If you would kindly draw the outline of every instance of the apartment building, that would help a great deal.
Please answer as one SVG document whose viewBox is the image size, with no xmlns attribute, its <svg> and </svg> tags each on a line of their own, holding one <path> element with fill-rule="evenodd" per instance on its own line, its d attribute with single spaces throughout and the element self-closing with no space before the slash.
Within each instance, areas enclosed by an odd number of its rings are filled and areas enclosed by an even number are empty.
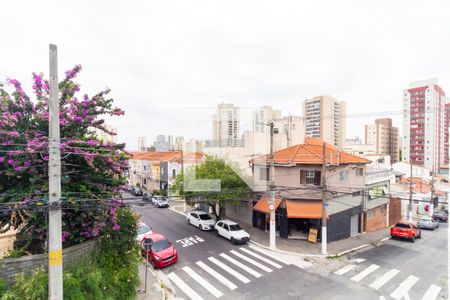
<svg viewBox="0 0 450 300">
<path fill-rule="evenodd" d="M 450 152 L 449 145 L 450 147 L 449 140 L 450 136 L 449 136 L 450 116 L 450 98 L 447 98 L 447 102 L 445 105 L 445 116 L 444 135 L 444 164 L 447 165 L 449 164 L 449 150 Z"/>
<path fill-rule="evenodd" d="M 212 137 L 214 146 L 223 147 L 234 147 L 238 146 L 239 142 L 240 134 L 240 125 L 239 108 L 230 103 L 223 103 L 219 104 L 216 112 L 213 116 L 212 127 Z"/>
<path fill-rule="evenodd" d="M 404 90 L 403 97 L 403 125 L 402 160 L 426 167 L 436 173 L 438 173 L 441 166 L 443 166 L 445 157 L 444 148 L 445 143 L 444 139 L 445 131 L 445 91 L 438 85 L 437 78 L 414 82 L 410 84 L 409 89 Z"/>
<path fill-rule="evenodd" d="M 263 106 L 257 110 L 253 112 L 253 132 L 268 133 L 269 133 L 270 130 L 268 125 L 270 121 L 276 120 L 281 118 L 281 110 L 275 110 L 270 106 Z"/>
<path fill-rule="evenodd" d="M 305 119 L 305 136 L 311 138 L 320 138 L 330 144 L 340 149 L 343 149 L 345 145 L 346 131 L 346 103 L 343 101 L 339 101 L 328 95 L 321 95 L 323 96 L 318 96 L 311 99 L 306 99 L 303 103 L 303 115 Z"/>
<path fill-rule="evenodd" d="M 390 157 L 391 163 L 396 163 L 399 159 L 398 142 L 398 138 L 399 132 L 398 128 L 392 126 L 392 119 L 388 118 L 384 118 L 382 119 L 376 119 L 375 124 L 371 124 L 365 125 L 365 144 L 374 145 L 375 152 L 376 154 L 389 155 Z"/>
</svg>

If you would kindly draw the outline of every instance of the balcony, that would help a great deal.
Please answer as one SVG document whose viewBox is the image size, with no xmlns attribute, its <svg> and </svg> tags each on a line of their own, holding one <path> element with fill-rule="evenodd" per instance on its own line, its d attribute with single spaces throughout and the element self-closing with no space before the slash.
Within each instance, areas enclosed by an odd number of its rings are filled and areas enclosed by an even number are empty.
<svg viewBox="0 0 450 300">
<path fill-rule="evenodd" d="M 366 173 L 365 184 L 372 184 L 380 182 L 385 181 L 391 180 L 394 174 L 392 170 L 387 169 L 383 169 L 367 168 Z"/>
</svg>

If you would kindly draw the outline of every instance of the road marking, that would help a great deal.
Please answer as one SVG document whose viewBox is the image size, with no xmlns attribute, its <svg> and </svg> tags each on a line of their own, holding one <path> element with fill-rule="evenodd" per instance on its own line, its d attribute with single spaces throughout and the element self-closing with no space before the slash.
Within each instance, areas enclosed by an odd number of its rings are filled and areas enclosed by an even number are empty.
<svg viewBox="0 0 450 300">
<path fill-rule="evenodd" d="M 285 261 L 280 258 L 277 257 L 270 253 L 267 252 L 269 251 L 264 251 L 259 249 L 256 247 L 252 245 L 247 246 L 254 250 L 261 253 L 266 255 L 274 259 L 287 265 L 289 265 L 291 264 Z"/>
<path fill-rule="evenodd" d="M 377 290 L 399 273 L 400 271 L 396 269 L 391 269 L 373 282 L 368 286 L 372 288 L 376 290 Z"/>
<path fill-rule="evenodd" d="M 213 295 L 217 298 L 223 296 L 223 293 L 216 288 L 207 281 L 197 273 L 188 266 L 186 266 L 182 268 L 186 273 L 201 285 Z"/>
<path fill-rule="evenodd" d="M 405 280 L 404 280 L 390 296 L 395 299 L 398 300 L 402 299 L 416 282 L 420 279 L 412 275 L 411 275 Z"/>
<path fill-rule="evenodd" d="M 431 285 L 428 289 L 424 295 L 421 299 L 422 300 L 433 300 L 437 298 L 442 288 L 436 285 L 432 284 Z"/>
<path fill-rule="evenodd" d="M 204 239 L 201 238 L 196 235 L 194 235 L 194 237 L 191 236 L 174 241 L 177 243 L 181 243 L 182 247 L 186 247 L 191 246 L 198 243 L 204 242 Z"/>
<path fill-rule="evenodd" d="M 244 247 L 242 247 L 238 249 L 242 251 L 243 251 L 250 255 L 263 261 L 281 270 L 282 266 L 265 258 L 251 251 Z"/>
<path fill-rule="evenodd" d="M 250 281 L 248 278 L 242 275 L 236 271 L 232 269 L 223 263 L 219 261 L 213 257 L 209 257 L 208 259 L 215 264 L 232 275 L 244 283 L 249 283 Z"/>
<path fill-rule="evenodd" d="M 344 274 L 348 272 L 353 269 L 356 265 L 350 264 L 340 269 L 335 272 L 334 273 L 339 276 Z"/>
<path fill-rule="evenodd" d="M 379 268 L 379 266 L 375 264 L 373 264 L 371 265 L 356 275 L 351 278 L 351 280 L 358 282 L 364 278 L 368 275 L 373 272 Z"/>
<path fill-rule="evenodd" d="M 199 295 L 191 288 L 180 278 L 174 273 L 172 271 L 169 275 L 168 273 L 168 278 L 178 286 L 183 292 L 185 294 L 192 300 L 203 300 L 203 298 Z"/>
<path fill-rule="evenodd" d="M 356 258 L 358 259 L 354 259 L 352 260 L 356 263 L 361 263 L 367 260 L 362 258 Z"/>
<path fill-rule="evenodd" d="M 272 272 L 273 270 L 267 267 L 252 259 L 234 250 L 229 251 L 234 255 L 246 261 L 247 261 L 252 264 L 267 272 Z"/>
<path fill-rule="evenodd" d="M 230 289 L 233 290 L 237 288 L 238 287 L 219 273 L 214 270 L 207 265 L 200 261 L 199 261 L 195 263 L 197 264 L 197 265 L 214 277 L 219 281 Z"/>
<path fill-rule="evenodd" d="M 229 256 L 223 253 L 221 253 L 220 256 L 221 256 L 230 262 L 237 266 L 241 268 L 255 277 L 258 278 L 262 276 L 261 274 L 247 266 L 243 264 Z"/>
</svg>

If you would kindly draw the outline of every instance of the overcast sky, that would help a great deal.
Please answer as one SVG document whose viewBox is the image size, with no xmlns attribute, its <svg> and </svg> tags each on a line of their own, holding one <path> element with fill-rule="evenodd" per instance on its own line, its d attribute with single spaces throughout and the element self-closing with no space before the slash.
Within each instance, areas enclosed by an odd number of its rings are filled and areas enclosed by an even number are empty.
<svg viewBox="0 0 450 300">
<path fill-rule="evenodd" d="M 84 68 L 79 78 L 83 91 L 93 93 L 107 86 L 111 88 L 117 105 L 126 111 L 125 116 L 108 121 L 119 129 L 119 141 L 127 142 L 129 150 L 137 147 L 137 136 L 146 136 L 149 145 L 157 134 L 183 135 L 187 137 L 211 138 L 211 117 L 219 102 L 232 102 L 243 109 L 242 130 L 252 128 L 247 113 L 262 105 L 269 105 L 282 110 L 283 114 L 301 115 L 301 100 L 322 94 L 329 94 L 338 99 L 347 101 L 347 112 L 350 116 L 347 120 L 347 137 L 363 136 L 364 125 L 383 115 L 364 117 L 354 115 L 386 111 L 400 111 L 402 103 L 402 91 L 412 81 L 437 77 L 442 88 L 450 95 L 450 1 L 379 0 L 375 1 L 211 1 L 96 1 L 9 1 L 1 5 L 0 30 L 0 78 L 7 76 L 19 79 L 30 86 L 32 71 L 48 73 L 48 43 L 54 43 L 58 46 L 60 78 L 65 70 L 76 64 L 81 64 Z M 400 114 L 392 114 L 395 124 L 401 128 Z"/>
</svg>

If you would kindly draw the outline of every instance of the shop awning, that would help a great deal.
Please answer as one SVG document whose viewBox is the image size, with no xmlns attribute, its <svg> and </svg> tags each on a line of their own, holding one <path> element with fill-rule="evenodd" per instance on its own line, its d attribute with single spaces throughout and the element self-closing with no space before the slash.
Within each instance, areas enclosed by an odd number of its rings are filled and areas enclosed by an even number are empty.
<svg viewBox="0 0 450 300">
<path fill-rule="evenodd" d="M 255 210 L 265 213 L 270 213 L 270 211 L 268 201 L 272 198 L 269 196 L 262 196 L 258 201 L 253 208 Z M 283 199 L 275 197 L 274 209 L 276 210 L 281 203 Z"/>
<path fill-rule="evenodd" d="M 288 218 L 297 218 L 314 219 L 318 219 L 322 218 L 322 201 L 294 200 L 286 200 L 286 206 L 287 214 Z"/>
</svg>

